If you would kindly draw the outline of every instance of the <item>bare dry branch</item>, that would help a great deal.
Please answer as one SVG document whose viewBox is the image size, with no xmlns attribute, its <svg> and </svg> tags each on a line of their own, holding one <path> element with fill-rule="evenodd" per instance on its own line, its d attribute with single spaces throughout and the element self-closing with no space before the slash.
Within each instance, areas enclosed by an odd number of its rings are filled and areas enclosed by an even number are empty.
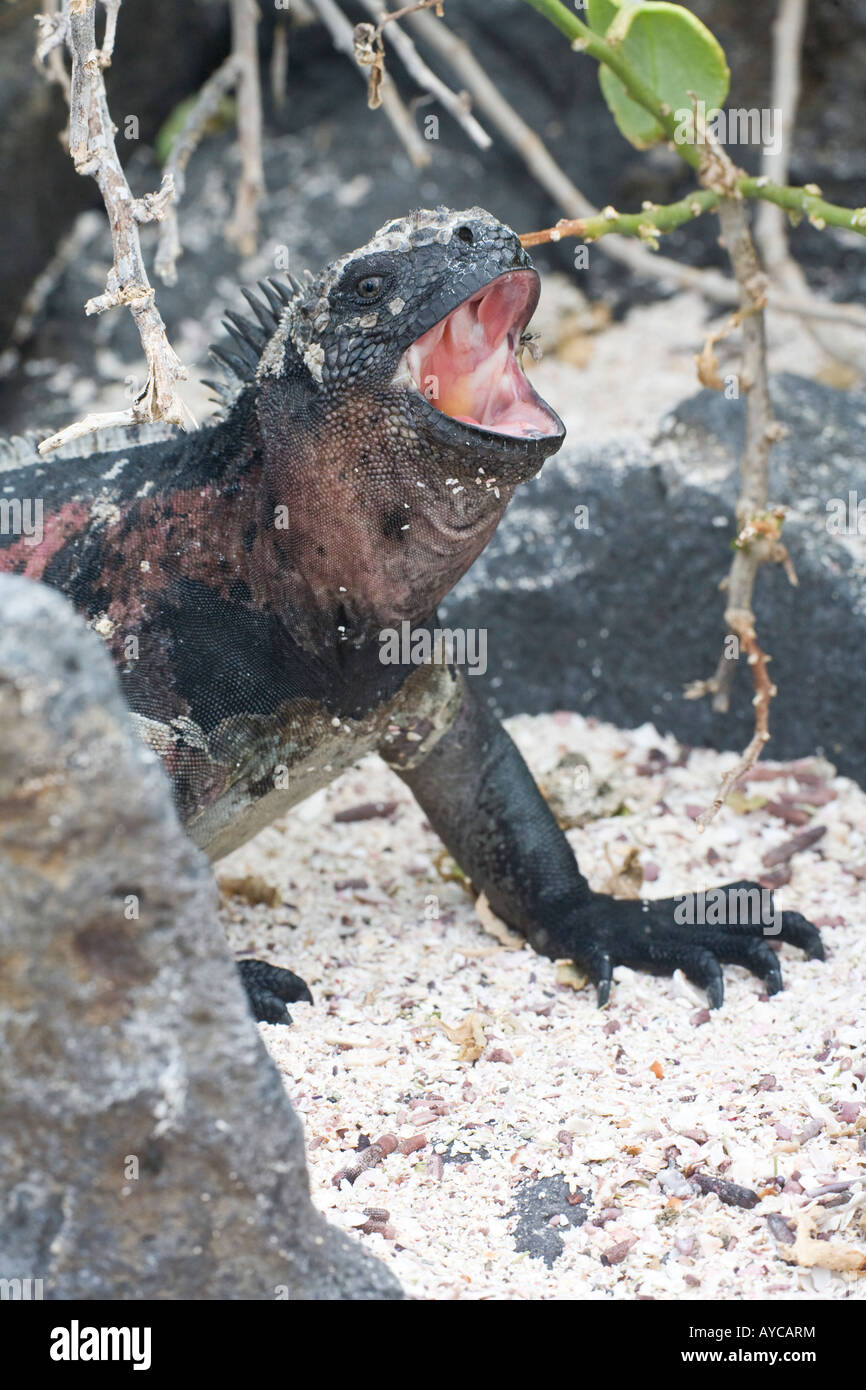
<svg viewBox="0 0 866 1390">
<path fill-rule="evenodd" d="M 432 160 L 426 143 L 418 132 L 411 115 L 388 74 L 383 74 L 380 90 L 381 105 L 414 166 L 420 168 L 428 166 Z M 352 25 L 333 0 L 308 0 L 330 33 L 335 47 L 350 58 L 363 80 L 367 82 L 366 68 L 358 62 L 355 54 L 354 31 Z"/>
<path fill-rule="evenodd" d="M 106 13 L 106 22 L 103 43 L 99 52 L 99 58 L 100 66 L 105 67 L 110 66 L 113 55 L 116 33 L 117 19 L 121 0 L 102 0 Z"/>
<path fill-rule="evenodd" d="M 264 176 L 262 158 L 262 110 L 257 39 L 258 7 L 255 0 L 231 0 L 232 51 L 238 62 L 237 85 L 237 117 L 241 167 L 234 211 L 226 230 L 226 236 L 243 257 L 252 255 L 256 248 L 258 232 L 258 205 L 264 193 Z"/>
<path fill-rule="evenodd" d="M 172 193 L 170 178 L 157 193 L 141 199 L 134 199 L 117 154 L 102 72 L 110 58 L 120 0 L 108 4 L 105 43 L 100 51 L 95 41 L 95 0 L 66 0 L 63 16 L 66 21 L 65 40 L 71 55 L 69 148 L 77 173 L 95 178 L 107 211 L 111 229 L 114 261 L 106 280 L 106 292 L 85 305 L 88 315 L 121 305 L 129 307 L 140 335 L 148 367 L 146 383 L 128 409 L 104 415 L 96 415 L 69 426 L 41 442 L 38 449 L 45 455 L 72 439 L 107 425 L 126 425 L 160 419 L 183 426 L 186 412 L 174 385 L 188 374 L 168 342 L 164 324 L 157 308 L 142 257 L 138 229 L 139 222 L 162 217 Z"/>
<path fill-rule="evenodd" d="M 289 24 L 287 15 L 282 15 L 277 17 L 274 31 L 269 74 L 271 98 L 276 109 L 281 109 L 285 104 L 288 71 L 289 31 Z"/>
<path fill-rule="evenodd" d="M 443 0 L 415 0 L 415 3 L 403 7 L 396 11 L 385 13 L 382 25 L 405 18 L 414 13 L 432 8 L 440 19 L 444 16 Z"/>
<path fill-rule="evenodd" d="M 730 610 L 725 614 L 729 625 L 738 637 L 752 670 L 755 693 L 753 701 L 755 712 L 755 729 L 752 739 L 735 766 L 724 778 L 712 803 L 698 818 L 696 824 L 702 832 L 715 816 L 732 790 L 757 761 L 770 737 L 768 727 L 770 699 L 778 692 L 768 676 L 766 666 L 770 659 L 758 645 L 750 611 L 737 615 Z"/>
<path fill-rule="evenodd" d="M 778 149 L 764 148 L 761 175 L 780 185 L 787 183 L 790 152 L 799 100 L 801 55 L 807 15 L 807 0 L 780 0 L 773 30 L 772 108 L 781 113 L 782 131 Z M 755 236 L 762 258 L 774 288 L 772 299 L 775 304 L 776 289 L 795 297 L 808 297 L 810 293 L 807 279 L 801 268 L 791 256 L 788 248 L 786 215 L 781 208 L 764 200 L 756 211 Z M 843 333 L 821 327 L 810 321 L 805 324 L 813 339 L 833 358 L 851 365 L 861 372 L 866 371 L 866 347 L 860 334 L 849 330 L 856 328 L 860 311 L 835 321 L 843 326 Z M 836 306 L 850 311 L 858 306 Z"/>
<path fill-rule="evenodd" d="M 281 11 L 277 16 L 274 34 L 269 75 L 272 100 L 276 108 L 281 108 L 285 102 L 287 84 L 291 31 L 317 22 L 317 16 L 310 7 L 308 0 L 292 0 L 290 9 Z"/>
<path fill-rule="evenodd" d="M 211 75 L 202 87 L 179 132 L 173 141 L 170 154 L 166 163 L 164 177 L 172 180 L 174 188 L 174 200 L 165 212 L 154 264 L 156 272 L 165 284 L 173 284 L 177 281 L 176 263 L 181 253 L 178 231 L 177 208 L 185 189 L 185 173 L 188 162 L 198 145 L 207 124 L 217 112 L 221 100 L 235 85 L 240 69 L 238 54 L 232 52 Z"/>
<path fill-rule="evenodd" d="M 773 25 L 773 61 L 771 107 L 781 115 L 782 128 L 777 150 L 767 146 L 763 149 L 761 174 L 773 182 L 786 185 L 788 179 L 789 157 L 799 97 L 801 52 L 806 20 L 808 0 L 779 0 L 778 12 Z M 782 209 L 769 202 L 762 202 L 756 212 L 755 237 L 766 268 L 772 273 L 778 265 L 789 259 L 785 215 Z"/>
<path fill-rule="evenodd" d="M 728 196 L 720 206 L 721 242 L 729 254 L 740 291 L 743 350 L 740 384 L 746 395 L 746 427 L 741 469 L 741 489 L 736 509 L 739 532 L 727 584 L 725 624 L 747 655 L 755 687 L 755 733 L 736 768 L 725 779 L 713 803 L 698 819 L 701 830 L 711 821 L 731 789 L 758 758 L 769 736 L 768 723 L 769 701 L 776 692 L 766 673 L 766 657 L 757 641 L 752 601 L 757 569 L 762 562 L 787 562 L 787 553 L 778 538 L 783 515 L 781 509 L 768 510 L 769 456 L 773 442 L 779 438 L 783 428 L 774 420 L 769 394 L 764 316 L 766 278 L 760 271 L 742 199 Z M 724 712 L 728 708 L 730 688 L 737 655 L 724 653 L 713 678 L 688 692 L 693 695 L 713 692 L 713 708 Z M 708 149 L 702 164 L 702 182 L 729 178 L 732 165 L 721 150 Z"/>
<path fill-rule="evenodd" d="M 34 57 L 34 64 L 49 81 L 57 83 L 61 87 L 68 102 L 70 93 L 70 79 L 63 58 L 63 51 L 68 31 L 67 15 L 61 12 L 59 0 L 46 0 L 46 12 L 35 17 L 39 32 L 39 36 Z"/>
<path fill-rule="evenodd" d="M 411 38 L 394 22 L 400 12 L 388 13 L 378 0 L 360 0 L 379 25 L 379 32 L 388 24 L 387 35 L 408 72 L 419 85 L 439 100 L 441 104 L 463 128 L 476 145 L 483 149 L 489 148 L 492 142 L 489 136 L 470 112 L 468 95 L 453 92 L 423 60 Z"/>
</svg>

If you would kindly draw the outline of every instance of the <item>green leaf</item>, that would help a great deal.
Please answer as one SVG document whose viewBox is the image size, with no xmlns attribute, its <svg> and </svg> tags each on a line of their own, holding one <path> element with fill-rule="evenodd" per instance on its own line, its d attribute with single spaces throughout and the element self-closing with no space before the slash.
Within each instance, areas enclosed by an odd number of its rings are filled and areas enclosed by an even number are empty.
<svg viewBox="0 0 866 1390">
<path fill-rule="evenodd" d="M 639 77 L 647 84 L 660 102 L 666 103 L 682 123 L 694 107 L 689 92 L 704 102 L 708 121 L 714 108 L 721 108 L 728 94 L 730 74 L 723 49 L 708 29 L 686 7 L 657 0 L 588 0 L 587 17 L 590 28 L 615 43 Z M 626 87 L 611 69 L 602 64 L 598 72 L 603 95 L 623 136 L 640 149 L 667 138 L 660 124 L 648 111 L 629 96 Z"/>
</svg>

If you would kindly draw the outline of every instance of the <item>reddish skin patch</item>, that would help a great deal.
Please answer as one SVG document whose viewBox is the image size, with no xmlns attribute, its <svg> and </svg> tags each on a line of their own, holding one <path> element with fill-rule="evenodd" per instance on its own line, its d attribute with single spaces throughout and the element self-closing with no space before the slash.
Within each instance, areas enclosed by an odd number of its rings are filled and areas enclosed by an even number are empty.
<svg viewBox="0 0 866 1390">
<path fill-rule="evenodd" d="M 72 536 L 84 529 L 90 519 L 90 507 L 86 502 L 74 501 L 67 503 L 56 512 L 45 516 L 43 524 L 43 538 L 37 546 L 27 544 L 27 538 L 22 538 L 0 552 L 0 572 L 17 573 L 34 580 L 41 580 L 48 564 Z M 26 562 L 23 568 L 17 568 L 23 558 Z"/>
<path fill-rule="evenodd" d="M 217 488 L 204 487 L 135 500 L 135 524 L 128 530 L 127 520 L 132 508 L 104 532 L 105 555 L 120 566 L 103 574 L 106 587 L 120 589 L 120 595 L 110 602 L 107 613 L 118 629 L 112 648 L 116 660 L 122 664 L 122 637 L 146 627 L 149 601 L 163 593 L 180 577 L 201 581 L 221 597 L 227 597 L 236 576 L 245 574 L 246 562 L 241 536 L 245 515 L 243 508 L 244 479 L 235 497 L 226 500 Z M 118 574 L 127 576 L 128 586 L 118 585 Z M 140 568 L 144 560 L 148 563 L 148 570 Z"/>
</svg>

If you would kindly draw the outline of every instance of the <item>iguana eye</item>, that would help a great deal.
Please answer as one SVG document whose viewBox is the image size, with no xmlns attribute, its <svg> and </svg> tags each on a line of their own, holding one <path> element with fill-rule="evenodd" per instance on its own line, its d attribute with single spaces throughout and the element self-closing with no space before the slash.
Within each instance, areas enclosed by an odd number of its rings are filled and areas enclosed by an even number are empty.
<svg viewBox="0 0 866 1390">
<path fill-rule="evenodd" d="M 361 297 L 365 299 L 373 299 L 377 297 L 381 291 L 384 277 L 377 275 L 365 275 L 358 280 L 355 287 L 356 293 Z"/>
</svg>

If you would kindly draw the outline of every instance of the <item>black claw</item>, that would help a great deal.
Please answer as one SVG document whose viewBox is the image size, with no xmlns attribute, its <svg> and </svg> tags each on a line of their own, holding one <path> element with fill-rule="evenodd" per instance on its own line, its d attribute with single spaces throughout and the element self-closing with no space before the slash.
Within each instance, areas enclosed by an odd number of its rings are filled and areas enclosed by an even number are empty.
<svg viewBox="0 0 866 1390">
<path fill-rule="evenodd" d="M 818 930 L 801 914 L 791 911 L 787 911 L 782 914 L 782 927 L 779 938 L 787 943 L 802 948 L 808 959 L 825 960 L 825 948 Z"/>
<path fill-rule="evenodd" d="M 256 1022 L 265 1022 L 276 1025 L 290 1026 L 294 1021 L 285 1004 L 274 995 L 266 993 L 259 993 L 256 997 L 253 1012 Z"/>
<path fill-rule="evenodd" d="M 739 952 L 731 951 L 729 959 L 741 964 L 762 978 L 769 994 L 778 993 L 783 987 L 781 969 L 778 957 L 767 940 L 750 939 L 742 942 L 742 950 Z"/>
<path fill-rule="evenodd" d="M 719 970 L 718 977 L 709 981 L 706 986 L 709 1007 L 712 1011 L 721 1008 L 724 1002 L 724 984 L 721 970 Z"/>
<path fill-rule="evenodd" d="M 603 1007 L 608 1003 L 612 984 L 613 961 L 609 953 L 603 950 L 595 950 L 585 962 L 585 967 L 591 979 L 596 986 L 598 1007 Z"/>
<path fill-rule="evenodd" d="M 670 968 L 675 969 L 678 965 L 693 982 L 706 990 L 710 1009 L 720 1008 L 724 1001 L 724 984 L 722 967 L 710 949 L 702 948 L 690 953 L 684 951 L 679 962 L 674 959 L 670 963 Z"/>
</svg>

